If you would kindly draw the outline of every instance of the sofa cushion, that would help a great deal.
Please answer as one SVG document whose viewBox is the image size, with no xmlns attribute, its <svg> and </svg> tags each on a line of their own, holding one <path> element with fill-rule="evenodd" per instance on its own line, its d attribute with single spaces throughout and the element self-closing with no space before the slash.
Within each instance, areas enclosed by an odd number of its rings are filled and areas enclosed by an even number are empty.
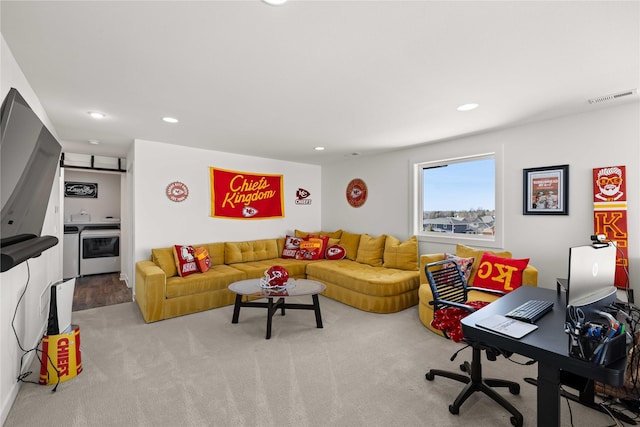
<svg viewBox="0 0 640 427">
<path fill-rule="evenodd" d="M 464 258 L 474 258 L 474 266 L 473 264 L 471 275 L 468 283 L 473 285 L 476 273 L 480 263 L 483 253 L 488 252 L 504 258 L 511 258 L 512 254 L 508 251 L 496 252 L 479 249 L 474 248 L 460 244 L 456 244 L 456 256 Z"/>
<path fill-rule="evenodd" d="M 195 250 L 193 246 L 187 245 L 174 245 L 174 255 L 176 266 L 177 272 L 180 277 L 185 277 L 194 273 L 198 273 L 198 268 L 194 254 Z"/>
<path fill-rule="evenodd" d="M 364 295 L 381 296 L 390 296 L 399 295 L 419 288 L 419 275 L 417 271 L 411 271 L 371 266 L 347 259 L 343 260 L 310 262 L 307 266 L 307 275 L 317 280 L 351 290 Z"/>
<path fill-rule="evenodd" d="M 517 259 L 500 257 L 489 253 L 484 253 L 477 271 L 473 286 L 478 287 L 502 291 L 508 293 L 522 285 L 522 272 L 528 266 L 529 259 Z"/>
<path fill-rule="evenodd" d="M 231 264 L 252 261 L 256 261 L 268 259 L 279 258 L 278 247 L 276 239 L 262 239 L 264 240 L 259 240 L 239 242 L 225 242 L 225 264 Z"/>
<path fill-rule="evenodd" d="M 383 267 L 388 268 L 395 268 L 403 270 L 418 271 L 418 248 L 417 239 L 414 235 L 406 241 L 401 243 L 400 240 L 392 236 L 387 236 L 385 242 L 383 257 Z"/>
<path fill-rule="evenodd" d="M 255 279 L 262 278 L 267 270 L 271 267 L 275 265 L 283 266 L 288 272 L 290 278 L 306 278 L 306 265 L 311 261 L 306 261 L 293 259 L 277 258 L 272 259 L 255 261 L 234 264 L 230 265 L 235 269 L 244 273 L 246 279 Z"/>
<path fill-rule="evenodd" d="M 189 275 L 188 277 L 184 277 L 174 276 L 166 280 L 166 298 L 171 298 L 207 292 L 222 289 L 226 289 L 230 283 L 246 279 L 245 273 L 225 264 L 221 265 L 213 265 L 206 273 Z"/>
<path fill-rule="evenodd" d="M 168 248 L 160 248 L 152 249 L 152 255 L 151 260 L 159 267 L 163 270 L 167 278 L 172 277 L 177 275 L 177 271 L 173 249 L 173 246 Z"/>
<path fill-rule="evenodd" d="M 345 248 L 346 254 L 346 258 L 355 261 L 357 257 L 357 254 L 361 236 L 361 234 L 355 234 L 344 231 L 343 232 L 339 242 L 340 245 Z"/>
<path fill-rule="evenodd" d="M 330 238 L 337 238 L 337 239 L 341 238 L 343 231 L 341 230 L 340 229 L 332 232 L 328 231 L 307 232 L 296 229 L 293 234 L 297 237 L 303 238 L 312 235 L 326 236 Z"/>
<path fill-rule="evenodd" d="M 357 262 L 377 267 L 381 267 L 383 264 L 383 256 L 385 245 L 386 235 L 381 235 L 375 238 L 366 234 L 362 234 L 360 238 L 356 259 Z"/>
</svg>

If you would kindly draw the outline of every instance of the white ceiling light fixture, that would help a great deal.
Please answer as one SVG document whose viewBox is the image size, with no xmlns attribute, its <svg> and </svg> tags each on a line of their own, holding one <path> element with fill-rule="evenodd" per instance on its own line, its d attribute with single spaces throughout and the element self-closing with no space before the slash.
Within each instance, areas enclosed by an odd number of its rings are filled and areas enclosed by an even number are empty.
<svg viewBox="0 0 640 427">
<path fill-rule="evenodd" d="M 89 111 L 88 113 L 92 118 L 97 119 L 102 119 L 106 117 L 106 114 L 100 112 L 94 111 Z"/>
<path fill-rule="evenodd" d="M 277 6 L 285 4 L 288 1 L 286 0 L 263 0 L 264 3 L 274 6 Z"/>
<path fill-rule="evenodd" d="M 315 147 L 314 146 L 314 150 L 318 151 L 322 151 L 325 150 L 325 147 L 319 146 Z"/>
<path fill-rule="evenodd" d="M 179 122 L 179 120 L 175 118 L 171 117 L 164 117 L 161 119 L 165 122 L 174 124 Z"/>
<path fill-rule="evenodd" d="M 89 140 L 88 143 L 92 145 L 98 145 L 100 142 L 97 140 Z"/>
<path fill-rule="evenodd" d="M 457 107 L 457 111 L 465 112 L 466 111 L 470 111 L 475 109 L 478 108 L 479 104 L 475 103 L 467 103 L 469 104 L 464 104 Z"/>
</svg>

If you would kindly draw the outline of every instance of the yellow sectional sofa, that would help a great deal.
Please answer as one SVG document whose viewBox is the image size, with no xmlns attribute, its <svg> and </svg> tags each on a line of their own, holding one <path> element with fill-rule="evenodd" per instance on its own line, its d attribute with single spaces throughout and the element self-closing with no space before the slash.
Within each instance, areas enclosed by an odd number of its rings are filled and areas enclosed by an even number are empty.
<svg viewBox="0 0 640 427">
<path fill-rule="evenodd" d="M 340 260 L 304 260 L 281 257 L 285 239 L 279 238 L 239 242 L 222 242 L 193 245 L 207 249 L 211 259 L 211 268 L 206 272 L 180 277 L 176 269 L 173 247 L 152 249 L 150 259 L 136 262 L 135 299 L 147 323 L 233 304 L 236 295 L 227 289 L 232 282 L 248 279 L 261 278 L 266 270 L 273 265 L 282 265 L 288 270 L 290 277 L 316 280 L 326 284 L 325 296 L 366 311 L 381 313 L 396 312 L 417 304 L 420 279 L 417 244 L 415 236 L 403 243 L 391 236 L 383 235 L 374 238 L 366 234 L 354 234 L 343 231 L 307 233 L 296 230 L 295 235 L 302 238 L 309 234 L 328 236 L 331 244 L 340 244 L 345 249 L 346 257 Z"/>
<path fill-rule="evenodd" d="M 433 296 L 425 274 L 425 265 L 445 259 L 446 253 L 437 253 L 435 254 L 425 254 L 420 256 L 420 274 L 419 301 L 418 310 L 420 321 L 430 330 L 440 335 L 443 335 L 442 331 L 434 328 L 430 325 L 433 318 L 433 307 L 429 302 L 433 300 Z M 473 264 L 468 282 L 471 287 L 478 271 L 483 252 L 487 252 L 505 258 L 512 258 L 512 254 L 508 251 L 496 252 L 474 248 L 458 244 L 456 248 L 455 256 L 462 258 L 474 258 Z M 538 274 L 538 270 L 533 266 L 529 264 L 522 272 L 522 285 L 531 286 L 537 286 Z M 468 297 L 468 301 L 485 301 L 490 302 L 499 297 L 487 293 L 476 291 L 470 291 Z"/>
</svg>

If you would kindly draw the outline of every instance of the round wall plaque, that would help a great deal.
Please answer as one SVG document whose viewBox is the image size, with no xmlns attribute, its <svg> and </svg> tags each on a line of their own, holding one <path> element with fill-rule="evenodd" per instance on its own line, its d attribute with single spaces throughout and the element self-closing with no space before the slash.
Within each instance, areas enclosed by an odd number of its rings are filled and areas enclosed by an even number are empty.
<svg viewBox="0 0 640 427">
<path fill-rule="evenodd" d="M 362 206 L 366 202 L 368 190 L 366 185 L 364 181 L 357 178 L 350 181 L 347 187 L 346 192 L 346 197 L 348 202 L 351 206 L 356 208 Z"/>
<path fill-rule="evenodd" d="M 188 188 L 183 182 L 176 181 L 169 184 L 166 189 L 166 194 L 169 199 L 174 202 L 181 202 L 187 199 L 189 193 Z"/>
</svg>

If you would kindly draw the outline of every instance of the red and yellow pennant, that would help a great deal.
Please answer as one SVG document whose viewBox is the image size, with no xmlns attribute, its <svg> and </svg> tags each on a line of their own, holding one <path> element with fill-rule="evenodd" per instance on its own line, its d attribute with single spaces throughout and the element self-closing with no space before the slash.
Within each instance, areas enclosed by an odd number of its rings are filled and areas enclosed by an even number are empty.
<svg viewBox="0 0 640 427">
<path fill-rule="evenodd" d="M 211 217 L 242 219 L 253 219 L 280 218 L 284 217 L 283 182 L 283 175 L 263 174 L 254 174 L 245 172 L 226 170 L 210 167 L 211 191 Z"/>
<path fill-rule="evenodd" d="M 627 277 L 625 271 L 627 266 L 628 254 L 627 207 L 626 187 L 625 183 L 626 177 L 625 166 L 612 166 L 593 169 L 593 182 L 594 230 L 594 234 L 604 234 L 608 240 L 615 242 L 618 248 L 618 255 L 616 261 L 615 286 L 625 289 Z"/>
</svg>

